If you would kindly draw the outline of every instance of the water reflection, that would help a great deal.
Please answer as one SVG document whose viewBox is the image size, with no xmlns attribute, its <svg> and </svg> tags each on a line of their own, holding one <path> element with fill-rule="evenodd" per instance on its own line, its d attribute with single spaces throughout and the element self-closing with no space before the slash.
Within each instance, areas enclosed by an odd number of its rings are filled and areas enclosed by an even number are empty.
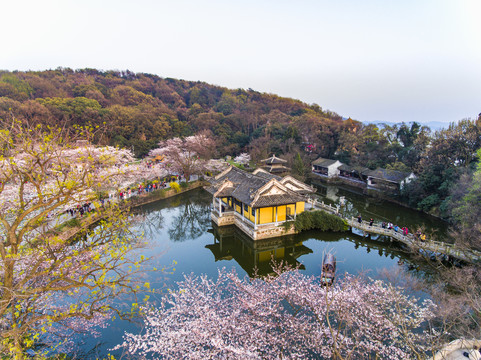
<svg viewBox="0 0 481 360">
<path fill-rule="evenodd" d="M 203 234 L 210 221 L 210 203 L 206 203 L 200 199 L 195 197 L 189 197 L 186 201 L 179 205 L 179 214 L 173 217 L 172 222 L 168 230 L 169 239 L 176 242 L 199 238 Z"/>
<path fill-rule="evenodd" d="M 256 273 L 261 276 L 272 273 L 272 260 L 278 262 L 282 261 L 291 266 L 305 270 L 305 266 L 297 260 L 300 256 L 312 253 L 313 250 L 303 245 L 303 243 L 294 237 L 288 237 L 274 238 L 254 241 L 251 239 L 235 226 L 218 227 L 215 223 L 212 223 L 212 229 L 208 230 L 214 235 L 213 243 L 204 246 L 211 251 L 216 262 L 222 260 L 235 260 L 244 270 L 250 277 Z"/>
<path fill-rule="evenodd" d="M 145 238 L 150 239 L 154 237 L 164 227 L 165 221 L 162 209 L 155 211 L 144 211 L 139 208 L 133 210 L 132 217 L 132 222 L 135 230 L 139 231 L 143 234 Z"/>
<path fill-rule="evenodd" d="M 292 266 L 299 266 L 306 275 L 320 275 L 323 255 L 327 251 L 332 251 L 337 257 L 337 272 L 341 277 L 346 272 L 353 274 L 362 272 L 379 279 L 378 269 L 399 269 L 408 271 L 426 280 L 436 274 L 431 262 L 425 262 L 413 257 L 409 251 L 386 237 L 378 236 L 366 237 L 360 232 L 337 233 L 316 231 L 307 231 L 294 236 L 254 241 L 249 238 L 241 231 L 234 227 L 216 227 L 210 220 L 211 195 L 202 189 L 197 189 L 178 196 L 143 206 L 135 211 L 136 217 L 132 230 L 144 233 L 148 246 L 138 249 L 138 253 L 153 258 L 145 272 L 146 280 L 155 289 L 175 288 L 175 282 L 183 280 L 185 274 L 204 274 L 211 278 L 215 278 L 220 268 L 235 269 L 240 276 L 252 276 L 256 268 L 260 276 L 272 273 L 271 259 L 282 260 Z M 345 195 L 340 188 L 335 196 L 345 196 L 352 211 L 360 211 L 365 218 L 370 210 L 386 216 L 399 212 L 402 218 L 414 218 L 408 209 L 360 197 Z M 102 340 L 107 341 L 96 349 L 105 358 L 110 349 L 121 342 L 124 331 L 139 333 L 141 329 L 136 328 L 135 324 L 116 320 L 111 327 L 102 330 Z M 165 278 L 165 274 L 149 270 L 153 267 L 160 269 L 175 262 L 176 269 Z M 122 357 L 119 352 L 115 356 Z"/>
<path fill-rule="evenodd" d="M 431 277 L 436 273 L 429 262 L 425 262 L 413 255 L 409 249 L 386 236 L 364 236 L 358 233 L 338 233 L 314 231 L 308 231 L 297 235 L 253 241 L 239 229 L 234 226 L 219 227 L 213 223 L 208 231 L 213 235 L 212 241 L 205 245 L 206 249 L 210 250 L 215 262 L 234 261 L 250 276 L 272 274 L 272 260 L 277 262 L 282 261 L 291 266 L 300 268 L 311 274 L 316 274 L 315 263 L 319 267 L 324 252 L 331 251 L 337 254 L 340 265 L 341 273 L 345 271 L 352 273 L 369 269 L 373 270 L 385 266 L 398 266 L 404 270 L 426 279 Z M 357 265 L 357 260 L 361 260 L 362 266 Z M 346 247 L 346 243 L 353 244 Z M 383 257 L 387 261 L 380 261 Z"/>
<path fill-rule="evenodd" d="M 180 262 L 178 269 L 188 273 L 192 271 L 196 273 L 200 267 L 202 272 L 215 272 L 218 267 L 241 267 L 247 275 L 252 276 L 257 268 L 258 275 L 264 275 L 272 272 L 271 263 L 272 258 L 277 261 L 282 260 L 292 266 L 298 266 L 310 274 L 318 274 L 323 253 L 327 251 L 335 251 L 340 264 L 338 270 L 353 273 L 367 268 L 374 269 L 392 266 L 402 266 L 404 269 L 422 273 L 423 277 L 433 272 L 429 265 L 412 256 L 410 251 L 388 237 L 374 235 L 367 237 L 361 232 L 356 230 L 351 233 L 335 233 L 315 231 L 309 231 L 293 236 L 253 241 L 235 226 L 217 227 L 210 219 L 211 195 L 200 189 L 155 203 L 144 206 L 139 215 L 142 219 L 140 227 L 152 246 L 163 244 L 161 248 L 168 247 L 168 255 L 164 254 L 164 259 L 169 258 Z M 370 213 L 381 214 L 386 217 L 397 212 L 400 219 L 418 224 L 426 219 L 419 217 L 419 213 L 396 205 L 354 194 L 348 193 L 345 211 L 361 212 L 365 218 Z M 444 226 L 441 221 L 429 217 L 432 226 Z M 343 196 L 347 192 L 333 187 L 333 192 Z"/>
<path fill-rule="evenodd" d="M 210 226 L 210 205 L 211 195 L 202 190 L 195 190 L 182 195 L 145 205 L 140 208 L 136 209 L 137 216 L 142 217 L 141 229 L 144 233 L 146 238 L 152 239 L 157 237 L 160 231 L 167 226 L 167 232 L 170 241 L 179 242 L 195 239 L 203 235 Z M 175 210 L 173 216 L 171 210 Z"/>
</svg>

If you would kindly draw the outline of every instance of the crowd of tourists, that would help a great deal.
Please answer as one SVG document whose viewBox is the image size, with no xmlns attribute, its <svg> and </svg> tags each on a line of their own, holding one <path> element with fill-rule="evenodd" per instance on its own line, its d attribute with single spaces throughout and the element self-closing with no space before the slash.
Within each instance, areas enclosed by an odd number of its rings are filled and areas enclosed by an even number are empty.
<svg viewBox="0 0 481 360">
<path fill-rule="evenodd" d="M 82 218 L 84 214 L 93 211 L 93 207 L 91 202 L 87 202 L 83 204 L 77 204 L 77 206 L 66 210 L 66 213 L 70 214 L 71 218 L 72 217 L 79 215 L 80 215 Z"/>
<path fill-rule="evenodd" d="M 102 198 L 99 200 L 102 207 L 106 203 L 110 203 L 111 200 L 115 202 L 115 198 L 122 200 L 128 199 L 132 196 L 146 194 L 160 189 L 164 189 L 170 185 L 167 185 L 171 182 L 181 182 L 181 180 L 186 178 L 180 174 L 178 175 L 172 175 L 161 180 L 160 179 L 149 184 L 145 185 L 143 183 L 139 183 L 137 186 L 127 187 L 127 189 L 121 190 L 119 191 L 117 196 L 114 194 L 110 193 L 108 198 Z M 64 212 L 72 217 L 76 217 L 78 216 L 82 217 L 86 214 L 91 212 L 95 210 L 95 206 L 91 202 L 87 202 L 83 204 L 78 204 L 73 207 L 68 209 Z"/>
<path fill-rule="evenodd" d="M 180 183 L 182 179 L 186 179 L 180 174 L 178 175 L 172 175 L 162 180 L 156 180 L 149 184 L 145 185 L 143 183 L 139 183 L 135 188 L 137 192 L 135 193 L 138 195 L 149 193 L 153 191 L 166 188 L 170 182 L 178 182 Z M 127 199 L 134 195 L 133 191 L 134 187 L 126 187 L 128 189 L 120 190 L 117 197 L 121 200 Z"/>
<path fill-rule="evenodd" d="M 406 226 L 401 227 L 390 222 L 383 222 L 382 221 L 381 226 L 383 229 L 387 229 L 402 233 L 405 236 L 409 236 L 410 234 L 408 227 Z M 426 235 L 420 230 L 422 229 L 418 229 L 415 234 L 411 234 L 418 240 L 425 241 L 426 239 Z M 370 218 L 369 222 L 369 226 L 373 226 L 374 222 L 373 218 Z M 361 214 L 360 216 L 359 214 L 357 218 L 359 223 L 363 222 Z"/>
</svg>

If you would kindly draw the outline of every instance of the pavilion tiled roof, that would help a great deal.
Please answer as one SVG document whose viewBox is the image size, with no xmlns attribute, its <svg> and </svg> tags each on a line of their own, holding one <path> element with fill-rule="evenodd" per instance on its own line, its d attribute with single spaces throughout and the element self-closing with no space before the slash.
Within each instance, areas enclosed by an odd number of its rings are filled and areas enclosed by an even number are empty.
<svg viewBox="0 0 481 360">
<path fill-rule="evenodd" d="M 228 172 L 226 172 L 219 177 L 211 180 L 211 186 L 206 187 L 207 191 L 214 195 L 224 182 L 226 179 L 235 184 L 230 196 L 233 196 L 241 201 L 250 199 L 251 194 L 255 193 L 257 190 L 271 180 L 271 179 L 266 176 L 259 176 L 241 170 L 233 166 Z"/>
<path fill-rule="evenodd" d="M 233 193 L 235 189 L 234 187 L 227 187 L 223 189 L 216 195 L 219 197 L 223 197 L 232 196 Z"/>
<path fill-rule="evenodd" d="M 264 170 L 262 171 L 258 171 L 255 175 L 259 176 L 260 177 L 267 179 L 265 180 L 269 180 L 273 179 L 280 180 L 283 178 L 279 176 L 268 172 Z"/>
<path fill-rule="evenodd" d="M 273 175 L 260 172 L 256 174 L 246 172 L 235 167 L 232 167 L 211 180 L 211 186 L 204 188 L 212 194 L 215 194 L 227 180 L 234 185 L 228 186 L 220 191 L 217 197 L 231 196 L 245 204 L 254 207 L 259 207 L 279 205 L 302 201 L 306 201 L 303 197 L 292 190 L 287 188 L 279 182 L 280 177 Z M 285 194 L 267 195 L 262 195 L 255 199 L 257 191 L 272 180 L 278 183 L 277 187 L 285 188 Z"/>
<path fill-rule="evenodd" d="M 272 173 L 279 172 L 277 173 L 287 172 L 291 169 L 290 168 L 280 165 L 271 166 L 265 165 L 267 166 L 263 166 L 263 168 Z"/>
<path fill-rule="evenodd" d="M 287 163 L 287 160 L 282 159 L 277 157 L 274 155 L 273 154 L 270 158 L 264 159 L 260 161 L 266 164 L 276 164 Z"/>
<path fill-rule="evenodd" d="M 261 196 L 254 202 L 249 205 L 252 207 L 265 207 L 281 205 L 291 203 L 305 201 L 305 198 L 302 197 L 294 193 L 294 194 L 273 195 Z"/>
</svg>

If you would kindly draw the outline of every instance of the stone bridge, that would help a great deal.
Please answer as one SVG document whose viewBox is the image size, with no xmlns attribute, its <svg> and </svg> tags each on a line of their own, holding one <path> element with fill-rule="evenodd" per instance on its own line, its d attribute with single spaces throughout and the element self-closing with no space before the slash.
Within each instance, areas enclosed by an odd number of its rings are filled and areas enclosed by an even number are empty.
<svg viewBox="0 0 481 360">
<path fill-rule="evenodd" d="M 392 229 L 383 228 L 379 223 L 375 223 L 371 226 L 368 222 L 364 221 L 360 222 L 355 218 L 351 217 L 352 218 L 343 217 L 339 212 L 339 207 L 335 207 L 331 205 L 320 202 L 316 199 L 309 199 L 308 203 L 315 209 L 321 209 L 333 214 L 337 215 L 343 218 L 350 227 L 358 229 L 362 231 L 366 234 L 376 234 L 389 237 L 406 245 L 416 251 L 426 251 L 435 254 L 441 254 L 467 262 L 477 262 L 481 261 L 481 252 L 469 249 L 462 249 L 453 244 L 435 241 L 427 239 L 424 241 L 419 240 L 412 234 L 405 235 L 401 232 L 397 232 Z"/>
</svg>

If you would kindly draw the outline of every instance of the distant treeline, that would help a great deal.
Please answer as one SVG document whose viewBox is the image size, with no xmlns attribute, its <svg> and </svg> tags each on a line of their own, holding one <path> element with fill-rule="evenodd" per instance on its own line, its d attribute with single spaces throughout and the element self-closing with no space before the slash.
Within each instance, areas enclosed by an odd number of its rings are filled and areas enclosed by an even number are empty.
<svg viewBox="0 0 481 360">
<path fill-rule="evenodd" d="M 0 71 L 0 119 L 14 117 L 23 121 L 68 127 L 87 124 L 103 126 L 105 130 L 98 142 L 130 148 L 141 158 L 161 140 L 178 136 L 187 136 L 202 130 L 210 130 L 216 142 L 218 156 L 237 155 L 241 152 L 249 152 L 254 161 L 265 158 L 273 153 L 284 157 L 297 175 L 302 177 L 310 171 L 310 162 L 319 156 L 339 160 L 353 166 L 374 168 L 379 167 L 415 172 L 419 177 L 402 195 L 402 199 L 414 207 L 446 217 L 450 215 L 449 204 L 454 186 L 462 176 L 472 174 L 477 151 L 481 146 L 481 120 L 463 120 L 445 130 L 432 133 L 430 129 L 415 122 L 380 126 L 372 124 L 366 125 L 351 119 L 344 120 L 340 115 L 323 109 L 317 104 L 308 105 L 300 101 L 259 92 L 251 89 L 229 89 L 200 82 L 163 78 L 155 75 L 125 71 L 101 71 L 94 69 L 79 69 L 59 68 L 55 70 L 19 72 Z"/>
</svg>

